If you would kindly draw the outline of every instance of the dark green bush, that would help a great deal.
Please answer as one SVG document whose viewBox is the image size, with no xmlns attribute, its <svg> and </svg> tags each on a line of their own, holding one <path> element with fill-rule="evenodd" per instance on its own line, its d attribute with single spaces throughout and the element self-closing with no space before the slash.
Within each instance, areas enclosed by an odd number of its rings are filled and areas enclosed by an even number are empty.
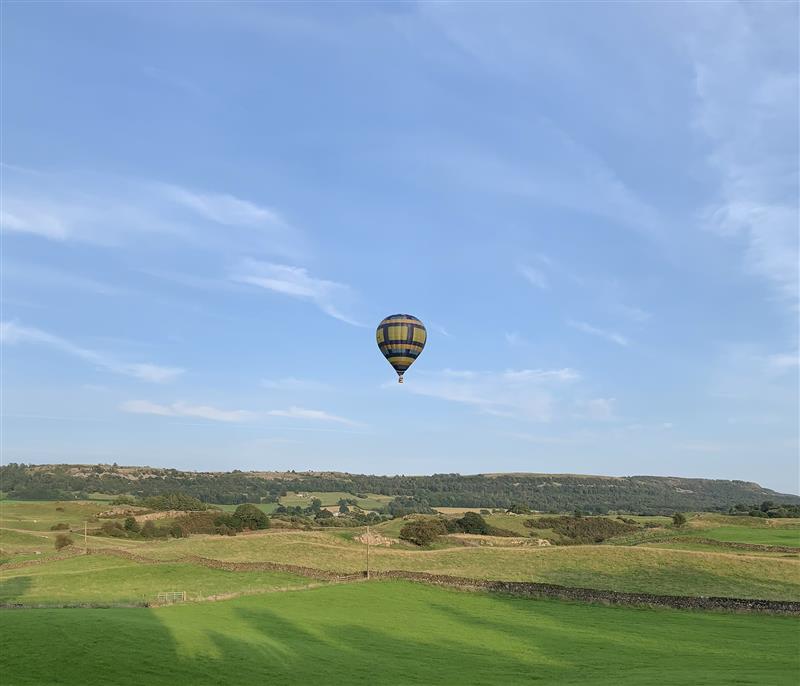
<svg viewBox="0 0 800 686">
<path fill-rule="evenodd" d="M 69 529 L 69 525 L 67 523 L 59 522 L 59 523 L 52 525 L 50 528 L 51 531 L 60 531 L 67 530 Z"/>
<path fill-rule="evenodd" d="M 524 522 L 525 526 L 536 529 L 550 529 L 568 539 L 568 543 L 577 544 L 598 543 L 609 538 L 638 530 L 639 527 L 604 517 L 574 517 L 562 516 L 560 517 L 543 517 L 535 519 L 529 519 Z"/>
<path fill-rule="evenodd" d="M 408 541 L 420 546 L 428 545 L 432 543 L 441 535 L 448 532 L 442 520 L 438 519 L 418 519 L 406 523 L 402 528 L 399 535 L 401 539 Z"/>
<path fill-rule="evenodd" d="M 58 534 L 55 539 L 54 545 L 57 551 L 63 548 L 68 546 L 73 545 L 74 542 L 72 538 L 66 534 Z"/>
<path fill-rule="evenodd" d="M 234 517 L 240 522 L 241 528 L 245 528 L 253 530 L 257 530 L 269 528 L 270 522 L 266 514 L 260 509 L 254 505 L 250 504 L 242 504 L 237 507 L 234 513 Z"/>
</svg>

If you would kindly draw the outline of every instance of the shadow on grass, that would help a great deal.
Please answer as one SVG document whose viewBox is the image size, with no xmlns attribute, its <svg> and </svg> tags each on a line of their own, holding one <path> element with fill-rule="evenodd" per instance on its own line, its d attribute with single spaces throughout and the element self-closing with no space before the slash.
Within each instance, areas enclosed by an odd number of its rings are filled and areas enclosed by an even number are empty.
<svg viewBox="0 0 800 686">
<path fill-rule="evenodd" d="M 747 683 L 794 684 L 800 666 L 790 644 L 800 628 L 794 618 L 697 613 L 608 607 L 464 593 L 400 582 L 378 582 L 265 595 L 212 604 L 190 604 L 150 610 L 74 610 L 10 611 L 0 614 L 7 649 L 0 654 L 0 668 L 7 684 L 197 684 L 202 685 L 251 683 L 408 685 L 557 683 L 562 684 L 716 684 Z"/>
</svg>

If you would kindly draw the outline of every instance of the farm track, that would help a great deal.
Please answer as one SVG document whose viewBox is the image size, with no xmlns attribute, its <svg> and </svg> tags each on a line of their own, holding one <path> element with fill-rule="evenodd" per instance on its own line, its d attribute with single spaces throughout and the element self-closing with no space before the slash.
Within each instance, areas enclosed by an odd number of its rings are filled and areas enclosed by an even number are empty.
<svg viewBox="0 0 800 686">
<path fill-rule="evenodd" d="M 448 587 L 466 591 L 480 591 L 533 598 L 563 600 L 604 604 L 696 610 L 708 610 L 800 616 L 800 601 L 770 600 L 747 598 L 682 596 L 624 592 L 529 582 L 487 580 L 401 570 L 371 571 L 369 578 L 377 580 L 401 579 L 430 585 Z M 349 583 L 367 581 L 366 571 L 348 574 L 302 566 L 269 562 L 227 562 L 190 554 L 168 562 L 194 565 L 234 572 L 270 571 L 290 573 L 327 582 Z M 146 565 L 166 564 L 163 559 L 150 558 L 124 550 L 112 548 L 88 549 L 88 554 L 115 557 Z M 30 560 L 0 566 L 0 570 L 21 568 L 86 554 L 80 549 L 70 548 L 57 558 L 52 557 L 44 560 Z M 232 598 L 238 594 L 226 594 L 199 599 L 211 601 Z"/>
</svg>

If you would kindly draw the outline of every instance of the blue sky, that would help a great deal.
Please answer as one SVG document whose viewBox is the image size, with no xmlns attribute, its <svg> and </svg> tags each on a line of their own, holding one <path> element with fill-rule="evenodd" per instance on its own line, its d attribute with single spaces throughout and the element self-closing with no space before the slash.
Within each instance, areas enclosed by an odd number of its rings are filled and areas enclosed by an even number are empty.
<svg viewBox="0 0 800 686">
<path fill-rule="evenodd" d="M 2 207 L 3 460 L 33 462 L 112 462 L 204 469 L 334 469 L 373 473 L 518 471 L 682 475 L 753 480 L 782 491 L 798 492 L 798 7 L 792 3 L 517 3 L 247 4 L 3 3 Z M 429 327 L 428 345 L 401 387 L 375 345 L 374 326 L 396 311 L 415 314 Z"/>
</svg>

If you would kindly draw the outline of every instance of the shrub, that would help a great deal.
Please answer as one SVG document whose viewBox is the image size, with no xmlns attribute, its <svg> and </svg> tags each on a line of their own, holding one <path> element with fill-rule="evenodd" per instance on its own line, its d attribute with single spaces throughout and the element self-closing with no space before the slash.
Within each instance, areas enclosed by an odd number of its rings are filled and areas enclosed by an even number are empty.
<svg viewBox="0 0 800 686">
<path fill-rule="evenodd" d="M 529 519 L 524 522 L 525 526 L 536 529 L 551 529 L 567 539 L 570 544 L 598 543 L 609 538 L 638 530 L 639 527 L 604 517 L 574 517 L 563 516 L 559 517 L 543 517 L 535 519 Z"/>
<path fill-rule="evenodd" d="M 677 528 L 682 528 L 686 524 L 687 520 L 686 516 L 682 512 L 677 512 L 672 515 L 673 525 Z"/>
<path fill-rule="evenodd" d="M 473 512 L 468 512 L 461 518 L 454 521 L 461 531 L 465 533 L 476 534 L 491 535 L 491 527 L 486 522 L 480 514 Z"/>
<path fill-rule="evenodd" d="M 524 504 L 520 503 L 516 503 L 511 506 L 508 510 L 509 513 L 518 514 L 531 514 L 532 512 L 530 507 Z"/>
<path fill-rule="evenodd" d="M 253 530 L 269 528 L 270 524 L 269 518 L 263 511 L 254 505 L 250 504 L 238 505 L 234 513 L 234 517 L 239 520 L 241 527 Z"/>
<path fill-rule="evenodd" d="M 333 513 L 326 509 L 322 509 L 317 514 L 315 518 L 317 520 L 330 519 L 334 517 Z"/>
<path fill-rule="evenodd" d="M 127 533 L 119 522 L 114 520 L 115 521 L 106 521 L 101 526 L 101 534 L 114 537 L 126 537 Z"/>
<path fill-rule="evenodd" d="M 481 509 L 480 512 L 481 515 L 489 515 L 491 514 L 490 510 L 486 509 Z"/>
<path fill-rule="evenodd" d="M 52 531 L 59 531 L 68 530 L 70 526 L 66 523 L 61 522 L 51 526 L 50 529 Z"/>
<path fill-rule="evenodd" d="M 120 495 L 111 501 L 111 505 L 135 505 L 135 500 L 130 496 L 124 495 Z"/>
<path fill-rule="evenodd" d="M 216 529 L 217 525 L 216 521 L 220 513 L 207 512 L 194 512 L 176 517 L 175 523 L 181 530 L 183 536 L 187 536 L 191 534 L 198 534 L 202 533 L 211 534 L 216 533 Z"/>
<path fill-rule="evenodd" d="M 69 535 L 65 534 L 58 534 L 55 539 L 54 545 L 56 550 L 59 550 L 63 548 L 68 546 L 73 545 L 74 541 Z"/>
<path fill-rule="evenodd" d="M 241 520 L 236 517 L 232 514 L 226 513 L 221 513 L 214 518 L 214 525 L 217 527 L 225 527 L 234 533 L 225 532 L 226 535 L 235 535 L 236 531 L 241 531 L 242 527 Z"/>
<path fill-rule="evenodd" d="M 440 519 L 417 519 L 409 522 L 403 526 L 400 532 L 400 538 L 413 543 L 419 546 L 424 546 L 432 543 L 441 535 L 447 532 L 445 525 Z"/>
<path fill-rule="evenodd" d="M 124 524 L 124 529 L 129 532 L 134 533 L 138 533 L 141 528 L 135 518 L 130 516 L 125 519 Z"/>
</svg>

